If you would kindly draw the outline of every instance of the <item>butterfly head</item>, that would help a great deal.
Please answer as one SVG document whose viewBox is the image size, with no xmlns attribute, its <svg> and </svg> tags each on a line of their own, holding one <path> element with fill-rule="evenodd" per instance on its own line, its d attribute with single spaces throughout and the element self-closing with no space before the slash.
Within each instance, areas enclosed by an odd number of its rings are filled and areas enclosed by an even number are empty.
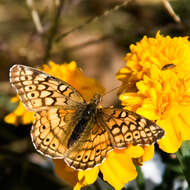
<svg viewBox="0 0 190 190">
<path fill-rule="evenodd" d="M 92 98 L 90 102 L 90 104 L 93 104 L 98 105 L 101 101 L 101 95 L 99 94 L 95 94 Z"/>
</svg>

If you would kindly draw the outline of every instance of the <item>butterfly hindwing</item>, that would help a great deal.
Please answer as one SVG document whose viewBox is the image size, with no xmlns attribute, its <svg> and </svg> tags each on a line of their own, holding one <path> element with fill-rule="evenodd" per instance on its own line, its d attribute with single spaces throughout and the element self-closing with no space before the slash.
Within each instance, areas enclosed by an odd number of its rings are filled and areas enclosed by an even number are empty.
<svg viewBox="0 0 190 190">
<path fill-rule="evenodd" d="M 72 127 L 70 126 L 74 126 L 77 119 L 77 117 L 75 121 L 75 110 L 66 110 L 55 108 L 49 108 L 51 109 L 41 111 L 36 113 L 35 116 L 35 120 L 31 131 L 31 135 L 33 143 L 36 149 L 41 153 L 51 158 L 57 159 L 64 158 L 64 155 L 67 149 L 67 144 L 69 136 L 72 134 Z"/>
<path fill-rule="evenodd" d="M 55 106 L 59 107 L 60 106 L 66 108 L 64 109 L 69 109 L 77 105 L 82 104 L 85 102 L 79 92 L 72 87 L 67 83 L 47 74 L 33 68 L 21 65 L 14 65 L 10 70 L 10 81 L 12 85 L 16 88 L 17 92 L 21 99 L 24 104 L 29 111 L 37 111 L 47 109 L 48 107 Z"/>
<path fill-rule="evenodd" d="M 106 130 L 100 125 L 98 123 L 94 123 L 90 128 L 92 128 L 90 130 L 86 129 L 84 132 L 85 135 L 81 137 L 75 145 L 70 149 L 66 155 L 65 160 L 68 165 L 74 169 L 83 170 L 90 168 L 92 168 L 102 163 L 102 162 L 106 157 L 107 153 L 113 149 L 109 136 Z"/>
<path fill-rule="evenodd" d="M 116 148 L 122 148 L 126 147 L 130 144 L 137 145 L 150 145 L 156 142 L 164 135 L 164 131 L 158 126 L 153 122 L 133 112 L 122 109 L 110 108 L 104 108 L 102 113 L 101 116 L 100 122 L 104 125 L 109 132 L 113 147 Z"/>
</svg>

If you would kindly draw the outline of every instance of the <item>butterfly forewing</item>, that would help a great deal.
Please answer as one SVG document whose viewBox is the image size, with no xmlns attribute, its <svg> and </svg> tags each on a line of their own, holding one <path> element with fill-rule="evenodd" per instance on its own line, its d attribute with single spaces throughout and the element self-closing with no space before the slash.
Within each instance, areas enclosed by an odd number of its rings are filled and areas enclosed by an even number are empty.
<svg viewBox="0 0 190 190">
<path fill-rule="evenodd" d="M 10 81 L 12 85 L 16 88 L 17 92 L 21 99 L 24 104 L 29 111 L 37 111 L 41 110 L 48 109 L 48 107 L 56 106 L 58 107 L 60 106 L 66 109 L 69 109 L 77 105 L 82 104 L 85 102 L 84 100 L 77 90 L 76 90 L 67 83 L 47 74 L 30 67 L 25 66 L 21 65 L 14 65 L 10 70 Z"/>
<path fill-rule="evenodd" d="M 137 145 L 150 145 L 156 142 L 164 135 L 164 131 L 161 128 L 151 121 L 133 112 L 121 109 L 109 108 L 104 108 L 100 118 L 100 122 L 106 127 L 109 132 L 113 147 L 116 148 L 122 148 L 126 147 L 130 144 Z"/>
</svg>

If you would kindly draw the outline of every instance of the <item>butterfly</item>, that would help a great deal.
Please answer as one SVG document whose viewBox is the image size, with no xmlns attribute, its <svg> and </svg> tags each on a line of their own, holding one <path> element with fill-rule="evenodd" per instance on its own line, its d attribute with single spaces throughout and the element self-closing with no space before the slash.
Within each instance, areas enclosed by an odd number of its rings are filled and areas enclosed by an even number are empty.
<svg viewBox="0 0 190 190">
<path fill-rule="evenodd" d="M 164 134 L 163 130 L 153 122 L 133 112 L 123 109 L 107 107 L 108 108 L 102 108 L 98 107 L 102 95 L 97 94 L 92 98 L 90 102 L 86 102 L 79 92 L 66 82 L 33 68 L 22 65 L 14 65 L 10 70 L 10 82 L 17 92 L 22 102 L 29 111 L 35 112 L 34 116 L 35 120 L 31 130 L 31 136 L 33 144 L 37 151 L 44 155 L 53 159 L 63 159 L 71 167 L 77 170 L 84 170 L 95 167 L 104 161 L 108 152 L 114 149 L 119 149 L 128 147 L 129 144 L 142 146 L 146 145 L 150 145 L 158 141 Z"/>
</svg>

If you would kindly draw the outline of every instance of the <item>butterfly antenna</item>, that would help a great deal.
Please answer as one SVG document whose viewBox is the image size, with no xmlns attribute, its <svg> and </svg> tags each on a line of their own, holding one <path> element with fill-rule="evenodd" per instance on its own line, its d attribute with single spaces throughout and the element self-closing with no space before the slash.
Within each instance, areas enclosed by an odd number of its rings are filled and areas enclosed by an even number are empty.
<svg viewBox="0 0 190 190">
<path fill-rule="evenodd" d="M 104 96 L 112 92 L 120 87 L 121 86 L 118 86 L 105 93 L 102 95 Z"/>
</svg>

